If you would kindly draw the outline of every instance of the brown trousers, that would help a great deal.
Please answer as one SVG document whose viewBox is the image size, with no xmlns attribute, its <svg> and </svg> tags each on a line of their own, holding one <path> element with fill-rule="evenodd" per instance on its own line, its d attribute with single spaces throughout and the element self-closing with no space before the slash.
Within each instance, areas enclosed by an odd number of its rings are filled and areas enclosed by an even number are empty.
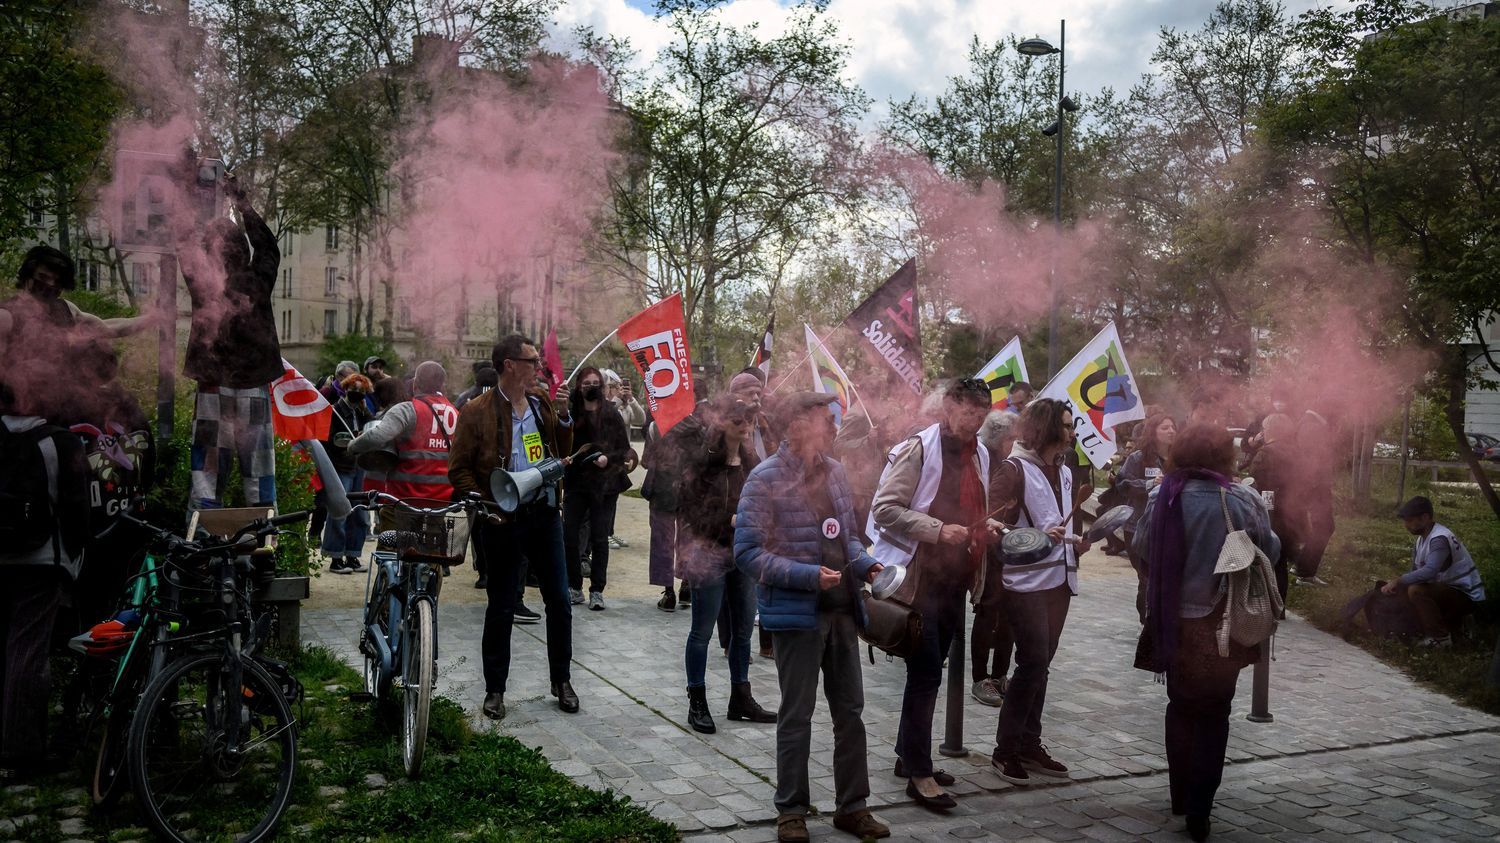
<svg viewBox="0 0 1500 843">
<path fill-rule="evenodd" d="M 1407 596 L 1417 613 L 1427 634 L 1436 637 L 1455 634 L 1460 631 L 1463 618 L 1474 611 L 1474 602 L 1460 590 L 1447 585 L 1436 583 L 1415 583 L 1406 588 Z"/>
</svg>

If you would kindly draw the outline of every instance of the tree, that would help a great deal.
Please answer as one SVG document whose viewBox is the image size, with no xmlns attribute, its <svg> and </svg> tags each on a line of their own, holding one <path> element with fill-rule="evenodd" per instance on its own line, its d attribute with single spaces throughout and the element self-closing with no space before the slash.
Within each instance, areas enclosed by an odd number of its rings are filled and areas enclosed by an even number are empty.
<svg viewBox="0 0 1500 843">
<path fill-rule="evenodd" d="M 848 162 L 856 148 L 856 123 L 868 107 L 865 95 L 842 79 L 848 49 L 817 5 L 793 10 L 782 35 L 764 38 L 756 24 L 738 28 L 722 23 L 713 3 L 681 2 L 660 6 L 673 37 L 657 58 L 658 76 L 627 94 L 626 103 L 636 122 L 638 169 L 625 168 L 613 188 L 617 257 L 644 250 L 650 271 L 646 293 L 655 299 L 681 291 L 694 343 L 714 362 L 721 303 L 736 285 L 773 274 L 773 245 L 784 234 L 798 235 L 818 228 L 827 209 L 850 196 L 854 189 Z"/>
<path fill-rule="evenodd" d="M 1267 133 L 1290 179 L 1311 185 L 1337 225 L 1342 241 L 1366 262 L 1392 266 L 1404 280 L 1404 294 L 1390 331 L 1430 355 L 1437 364 L 1431 389 L 1442 401 L 1455 440 L 1463 443 L 1463 403 L 1467 387 L 1481 370 L 1500 375 L 1500 365 L 1486 353 L 1471 362 L 1459 342 L 1500 308 L 1500 117 L 1494 104 L 1500 100 L 1500 22 L 1483 18 L 1453 19 L 1406 0 L 1371 0 L 1342 13 L 1322 9 L 1304 15 L 1297 28 L 1298 41 L 1316 59 L 1285 102 L 1270 110 Z M 1469 449 L 1458 449 L 1499 518 L 1500 500 Z"/>
<path fill-rule="evenodd" d="M 16 0 L 0 9 L 0 150 L 0 251 L 8 252 L 16 241 L 34 239 L 33 213 L 54 215 L 64 251 L 73 251 L 68 234 L 86 204 L 81 188 L 95 169 L 108 140 L 111 123 L 121 104 L 121 94 L 104 71 L 81 54 L 76 45 L 85 10 L 91 5 L 80 0 Z"/>
</svg>

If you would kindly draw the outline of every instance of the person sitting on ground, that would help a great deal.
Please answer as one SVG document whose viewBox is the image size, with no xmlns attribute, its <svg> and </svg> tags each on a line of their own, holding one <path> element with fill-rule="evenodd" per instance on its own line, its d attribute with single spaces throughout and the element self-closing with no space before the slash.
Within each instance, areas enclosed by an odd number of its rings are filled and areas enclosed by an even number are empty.
<svg viewBox="0 0 1500 843">
<path fill-rule="evenodd" d="M 1404 594 L 1416 611 L 1427 635 L 1419 644 L 1426 647 L 1449 647 L 1464 618 L 1475 610 L 1477 604 L 1486 598 L 1479 572 L 1467 548 L 1449 528 L 1435 521 L 1432 501 L 1424 496 L 1415 496 L 1404 504 L 1397 512 L 1407 530 L 1416 537 L 1411 564 L 1412 570 L 1381 587 L 1385 594 Z"/>
</svg>

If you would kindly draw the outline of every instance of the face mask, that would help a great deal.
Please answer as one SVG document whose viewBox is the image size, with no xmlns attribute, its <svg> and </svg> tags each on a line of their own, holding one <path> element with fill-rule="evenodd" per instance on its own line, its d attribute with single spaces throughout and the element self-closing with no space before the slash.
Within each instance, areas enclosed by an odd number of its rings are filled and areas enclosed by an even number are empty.
<svg viewBox="0 0 1500 843">
<path fill-rule="evenodd" d="M 581 393 L 584 400 L 589 401 L 595 401 L 599 400 L 601 393 L 601 389 L 596 386 L 588 386 L 583 388 Z"/>
</svg>

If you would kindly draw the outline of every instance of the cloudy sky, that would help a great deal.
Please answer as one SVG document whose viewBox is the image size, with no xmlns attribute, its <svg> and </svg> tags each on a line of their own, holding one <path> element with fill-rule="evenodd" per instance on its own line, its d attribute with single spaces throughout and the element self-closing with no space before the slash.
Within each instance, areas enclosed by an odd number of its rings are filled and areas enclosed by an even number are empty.
<svg viewBox="0 0 1500 843">
<path fill-rule="evenodd" d="M 852 47 L 849 70 L 853 80 L 875 99 L 878 115 L 883 115 L 886 101 L 911 95 L 930 96 L 945 89 L 947 78 L 965 70 L 968 40 L 975 35 L 988 42 L 1013 34 L 1044 37 L 1056 44 L 1060 20 L 1067 19 L 1068 90 L 1092 92 L 1109 85 L 1123 92 L 1146 71 L 1161 26 L 1192 30 L 1200 27 L 1215 5 L 1215 0 L 1055 0 L 1049 4 L 1011 0 L 831 0 L 827 9 Z M 558 15 L 559 31 L 568 32 L 580 24 L 630 40 L 646 62 L 667 39 L 666 29 L 652 19 L 650 0 L 566 0 Z M 790 4 L 773 0 L 734 0 L 723 10 L 727 20 L 739 24 L 758 20 L 766 31 L 776 33 Z M 1349 0 L 1282 0 L 1291 15 L 1321 5 L 1353 5 Z"/>
</svg>

